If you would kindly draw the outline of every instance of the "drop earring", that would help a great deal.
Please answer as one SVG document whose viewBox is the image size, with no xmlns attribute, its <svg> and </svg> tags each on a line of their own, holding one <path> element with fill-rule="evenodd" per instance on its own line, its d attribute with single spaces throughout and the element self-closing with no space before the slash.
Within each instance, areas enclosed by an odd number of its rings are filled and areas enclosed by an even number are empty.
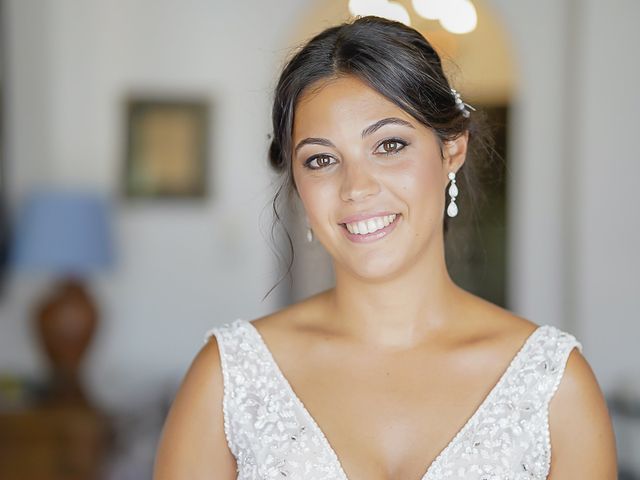
<svg viewBox="0 0 640 480">
<path fill-rule="evenodd" d="M 307 242 L 311 243 L 313 240 L 313 232 L 310 226 L 307 217 L 306 221 L 307 229 L 306 236 Z"/>
<path fill-rule="evenodd" d="M 450 196 L 450 202 L 447 208 L 447 213 L 449 217 L 455 217 L 458 213 L 458 207 L 455 201 L 457 196 L 459 192 L 457 187 L 455 178 L 456 176 L 455 172 L 451 172 L 447 175 L 451 182 L 448 192 Z"/>
</svg>

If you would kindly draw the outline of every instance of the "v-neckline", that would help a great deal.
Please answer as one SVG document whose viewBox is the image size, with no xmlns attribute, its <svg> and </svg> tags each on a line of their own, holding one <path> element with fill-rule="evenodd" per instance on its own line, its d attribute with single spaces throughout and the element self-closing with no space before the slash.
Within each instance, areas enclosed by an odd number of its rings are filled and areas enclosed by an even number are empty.
<svg viewBox="0 0 640 480">
<path fill-rule="evenodd" d="M 323 431 L 297 394 L 275 360 L 272 353 L 261 334 L 250 320 L 238 319 L 247 325 L 265 354 L 276 375 L 290 396 L 297 405 L 316 435 L 321 439 L 322 447 L 330 454 L 335 466 L 343 476 L 342 480 L 350 480 L 347 475 L 337 454 Z M 464 434 L 501 388 L 527 347 L 538 333 L 542 331 L 543 325 L 538 325 L 524 341 L 520 348 L 512 358 L 509 364 L 489 392 L 459 430 L 427 467 L 425 472 L 418 480 L 428 480 L 432 471 L 445 457 L 460 437 Z"/>
</svg>

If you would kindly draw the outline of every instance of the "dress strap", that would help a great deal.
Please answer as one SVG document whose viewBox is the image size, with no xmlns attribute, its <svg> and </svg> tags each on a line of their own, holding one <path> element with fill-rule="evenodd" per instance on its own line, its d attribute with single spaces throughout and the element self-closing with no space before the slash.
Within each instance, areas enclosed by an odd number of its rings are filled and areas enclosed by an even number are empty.
<svg viewBox="0 0 640 480">
<path fill-rule="evenodd" d="M 548 325 L 546 335 L 542 335 L 539 340 L 538 348 L 533 353 L 533 361 L 537 363 L 537 367 L 546 381 L 543 391 L 545 404 L 548 405 L 558 388 L 562 379 L 571 351 L 576 347 L 581 353 L 583 349 L 582 343 L 577 340 L 575 336 L 556 327 Z"/>
<path fill-rule="evenodd" d="M 568 359 L 574 347 L 583 352 L 583 345 L 571 334 L 551 325 L 545 325 L 544 334 L 539 336 L 533 349 L 528 359 L 526 368 L 522 368 L 520 381 L 527 386 L 528 393 L 525 397 L 523 405 L 537 411 L 537 421 L 532 421 L 530 427 L 532 431 L 537 431 L 536 437 L 540 440 L 539 449 L 532 449 L 531 452 L 537 452 L 537 463 L 542 465 L 545 479 L 550 469 L 551 461 L 551 443 L 549 423 L 549 405 L 562 380 Z"/>
<path fill-rule="evenodd" d="M 242 333 L 243 319 L 236 320 L 209 329 L 204 336 L 205 345 L 215 335 L 219 351 L 223 383 L 223 416 L 225 436 L 229 448 L 238 461 L 243 452 L 239 446 L 242 442 L 237 428 L 238 407 L 237 398 L 238 383 L 242 383 L 238 370 L 243 361 L 244 354 L 250 349 Z"/>
<path fill-rule="evenodd" d="M 236 459 L 240 480 L 282 478 L 286 477 L 298 479 L 347 480 L 341 473 L 339 465 L 332 457 L 332 451 L 324 443 L 295 396 L 277 367 L 270 353 L 251 321 L 238 319 L 230 323 L 211 329 L 205 336 L 205 341 L 213 335 L 218 339 L 224 385 L 224 402 L 225 431 L 230 449 Z"/>
</svg>

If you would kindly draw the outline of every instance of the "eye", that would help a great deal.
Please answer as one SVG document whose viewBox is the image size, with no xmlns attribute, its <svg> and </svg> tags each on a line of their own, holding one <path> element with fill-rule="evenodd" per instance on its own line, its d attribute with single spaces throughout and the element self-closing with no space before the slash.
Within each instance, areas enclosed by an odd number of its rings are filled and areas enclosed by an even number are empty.
<svg viewBox="0 0 640 480">
<path fill-rule="evenodd" d="M 335 160 L 331 156 L 323 154 L 319 154 L 310 158 L 306 161 L 304 165 L 308 168 L 314 170 L 323 168 L 328 166 L 332 164 L 331 160 Z"/>
<path fill-rule="evenodd" d="M 384 154 L 393 154 L 397 153 L 408 145 L 407 143 L 402 140 L 395 138 L 385 140 L 380 143 L 376 152 Z M 379 150 L 382 146 L 382 151 Z"/>
</svg>

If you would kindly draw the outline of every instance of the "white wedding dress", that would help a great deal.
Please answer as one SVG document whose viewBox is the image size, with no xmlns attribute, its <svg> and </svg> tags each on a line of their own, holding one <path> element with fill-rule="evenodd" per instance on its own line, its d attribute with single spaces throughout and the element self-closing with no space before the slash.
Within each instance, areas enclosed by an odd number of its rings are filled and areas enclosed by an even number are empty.
<svg viewBox="0 0 640 480">
<path fill-rule="evenodd" d="M 219 347 L 224 387 L 223 403 L 224 427 L 228 445 L 237 461 L 238 480 L 292 479 L 297 480 L 348 480 L 337 456 L 318 425 L 297 396 L 279 368 L 257 329 L 247 320 L 238 319 L 207 331 L 205 341 L 215 334 Z M 547 479 L 551 457 L 548 417 L 549 402 L 558 387 L 570 352 L 575 346 L 582 352 L 582 346 L 574 336 L 550 325 L 538 327 L 527 339 L 485 399 L 454 437 L 426 469 L 420 480 L 502 480 Z"/>
</svg>

